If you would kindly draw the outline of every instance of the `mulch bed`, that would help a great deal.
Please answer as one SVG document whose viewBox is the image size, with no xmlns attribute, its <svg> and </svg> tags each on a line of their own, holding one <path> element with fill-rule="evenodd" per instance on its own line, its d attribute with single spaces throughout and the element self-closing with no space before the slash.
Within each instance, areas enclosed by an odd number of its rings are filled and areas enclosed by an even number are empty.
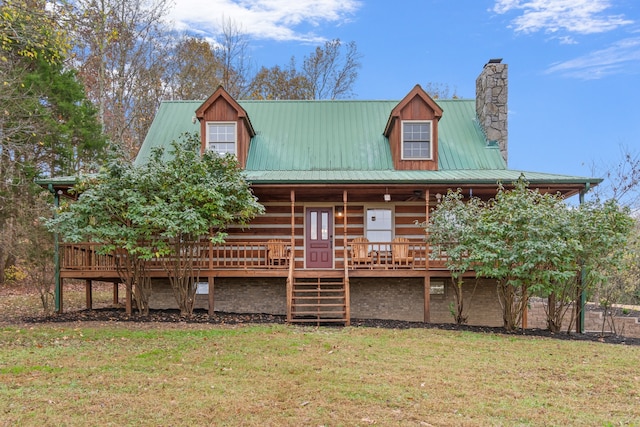
<svg viewBox="0 0 640 427">
<path fill-rule="evenodd" d="M 287 322 L 285 316 L 265 314 L 244 314 L 217 312 L 210 317 L 205 310 L 196 310 L 191 318 L 181 317 L 178 310 L 151 310 L 148 316 L 142 316 L 135 314 L 128 316 L 122 308 L 99 308 L 101 309 L 73 311 L 48 316 L 22 317 L 22 321 L 29 323 L 90 322 L 155 323 L 188 324 L 240 325 L 245 324 L 283 324 Z M 619 336 L 611 334 L 586 333 L 582 334 L 561 332 L 555 333 L 541 329 L 528 329 L 516 332 L 508 332 L 503 328 L 448 324 L 439 324 L 390 320 L 368 319 L 352 319 L 351 327 L 360 327 L 396 329 L 423 328 L 474 332 L 479 333 L 548 338 L 564 340 L 591 341 L 611 344 L 632 345 L 640 345 L 640 338 L 634 338 Z M 315 321 L 308 324 L 315 325 Z"/>
</svg>

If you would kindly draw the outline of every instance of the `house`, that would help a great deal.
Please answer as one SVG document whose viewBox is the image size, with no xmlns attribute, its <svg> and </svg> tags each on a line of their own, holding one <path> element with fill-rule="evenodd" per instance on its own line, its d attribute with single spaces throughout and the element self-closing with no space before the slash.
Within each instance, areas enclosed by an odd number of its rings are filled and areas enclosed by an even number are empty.
<svg viewBox="0 0 640 427">
<path fill-rule="evenodd" d="M 349 323 L 351 318 L 372 318 L 432 322 L 450 322 L 449 303 L 454 299 L 443 259 L 432 259 L 421 223 L 427 220 L 430 211 L 447 190 L 459 188 L 466 194 L 487 199 L 495 195 L 498 181 L 508 186 L 524 172 L 507 168 L 507 65 L 493 59 L 484 66 L 476 82 L 476 99 L 433 100 L 418 84 L 402 99 L 393 101 L 276 101 L 236 100 L 220 87 L 205 101 L 166 101 L 161 104 L 135 162 L 145 162 L 153 147 L 166 146 L 185 132 L 200 132 L 203 149 L 235 154 L 244 170 L 254 192 L 267 211 L 245 228 L 231 228 L 225 244 L 217 247 L 203 240 L 196 307 L 216 311 L 286 314 L 289 321 Z M 94 244 L 61 244 L 61 278 L 87 279 L 88 296 L 92 280 L 119 281 L 111 260 L 96 255 Z M 503 324 L 494 282 L 476 282 L 471 301 L 469 323 L 496 326 Z M 600 179 L 524 171 L 531 186 L 545 192 L 559 192 L 568 197 L 585 192 Z M 150 308 L 176 307 L 169 285 L 161 269 L 150 269 L 154 282 Z M 65 191 L 73 182 L 54 179 L 44 182 L 56 195 Z M 473 286 L 475 280 L 471 271 L 468 280 Z"/>
</svg>

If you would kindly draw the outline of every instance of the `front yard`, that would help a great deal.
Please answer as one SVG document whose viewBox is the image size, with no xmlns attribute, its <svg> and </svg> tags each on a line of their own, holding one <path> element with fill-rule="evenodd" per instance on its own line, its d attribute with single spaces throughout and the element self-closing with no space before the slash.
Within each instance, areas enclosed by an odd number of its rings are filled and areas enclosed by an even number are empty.
<svg viewBox="0 0 640 427">
<path fill-rule="evenodd" d="M 637 374 L 640 346 L 559 340 L 528 336 L 418 328 L 400 329 L 365 327 L 305 327 L 276 324 L 219 325 L 179 322 L 115 322 L 21 323 L 14 314 L 13 321 L 6 318 L 0 331 L 0 425 L 421 425 L 639 425 L 640 417 L 640 378 Z M 2 294 L 2 311 L 25 304 L 30 297 Z M 95 306 L 108 305 L 112 297 L 109 286 L 94 293 Z M 70 298 L 82 307 L 84 292 L 80 286 Z"/>
</svg>

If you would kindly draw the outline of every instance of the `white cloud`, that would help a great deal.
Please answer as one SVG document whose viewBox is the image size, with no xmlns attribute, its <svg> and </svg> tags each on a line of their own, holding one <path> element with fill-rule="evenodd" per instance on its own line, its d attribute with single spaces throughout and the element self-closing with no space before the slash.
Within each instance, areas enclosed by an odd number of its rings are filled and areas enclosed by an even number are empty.
<svg viewBox="0 0 640 427">
<path fill-rule="evenodd" d="M 557 73 L 566 76 L 589 80 L 597 79 L 615 74 L 626 73 L 640 73 L 640 37 L 629 38 L 618 41 L 607 48 L 595 51 L 583 56 L 574 59 L 553 64 L 545 72 L 549 74 Z"/>
<path fill-rule="evenodd" d="M 632 24 L 634 21 L 627 19 L 621 14 L 606 14 L 605 11 L 611 7 L 611 0 L 496 0 L 493 11 L 499 14 L 503 14 L 513 11 L 520 11 L 521 15 L 512 20 L 512 26 L 516 32 L 531 33 L 541 31 L 552 33 L 563 31 L 573 33 L 584 34 L 601 33 L 613 30 L 621 26 Z"/>
<path fill-rule="evenodd" d="M 350 18 L 360 7 L 360 1 L 355 0 L 192 0 L 175 0 L 175 6 L 170 14 L 178 30 L 196 30 L 202 33 L 212 35 L 219 34 L 223 21 L 229 21 L 237 24 L 242 32 L 255 38 L 283 41 L 293 40 L 297 41 L 314 42 L 325 40 L 307 27 L 315 28 L 325 23 L 340 24 L 348 22 Z"/>
<path fill-rule="evenodd" d="M 561 44 L 568 44 L 566 45 L 573 44 L 577 44 L 576 40 L 573 37 L 569 36 L 563 36 L 558 38 Z"/>
</svg>

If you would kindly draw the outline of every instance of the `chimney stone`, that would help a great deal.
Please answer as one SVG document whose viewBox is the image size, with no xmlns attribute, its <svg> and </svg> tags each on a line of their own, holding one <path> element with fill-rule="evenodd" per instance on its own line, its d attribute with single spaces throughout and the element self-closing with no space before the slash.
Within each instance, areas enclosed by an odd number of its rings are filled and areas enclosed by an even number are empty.
<svg viewBox="0 0 640 427">
<path fill-rule="evenodd" d="M 488 144 L 497 144 L 503 158 L 507 163 L 508 157 L 508 122 L 507 118 L 508 110 L 507 102 L 508 98 L 508 68 L 507 64 L 502 64 L 500 59 L 491 59 L 484 67 L 482 71 L 476 80 L 476 110 L 477 118 L 485 134 Z"/>
</svg>

